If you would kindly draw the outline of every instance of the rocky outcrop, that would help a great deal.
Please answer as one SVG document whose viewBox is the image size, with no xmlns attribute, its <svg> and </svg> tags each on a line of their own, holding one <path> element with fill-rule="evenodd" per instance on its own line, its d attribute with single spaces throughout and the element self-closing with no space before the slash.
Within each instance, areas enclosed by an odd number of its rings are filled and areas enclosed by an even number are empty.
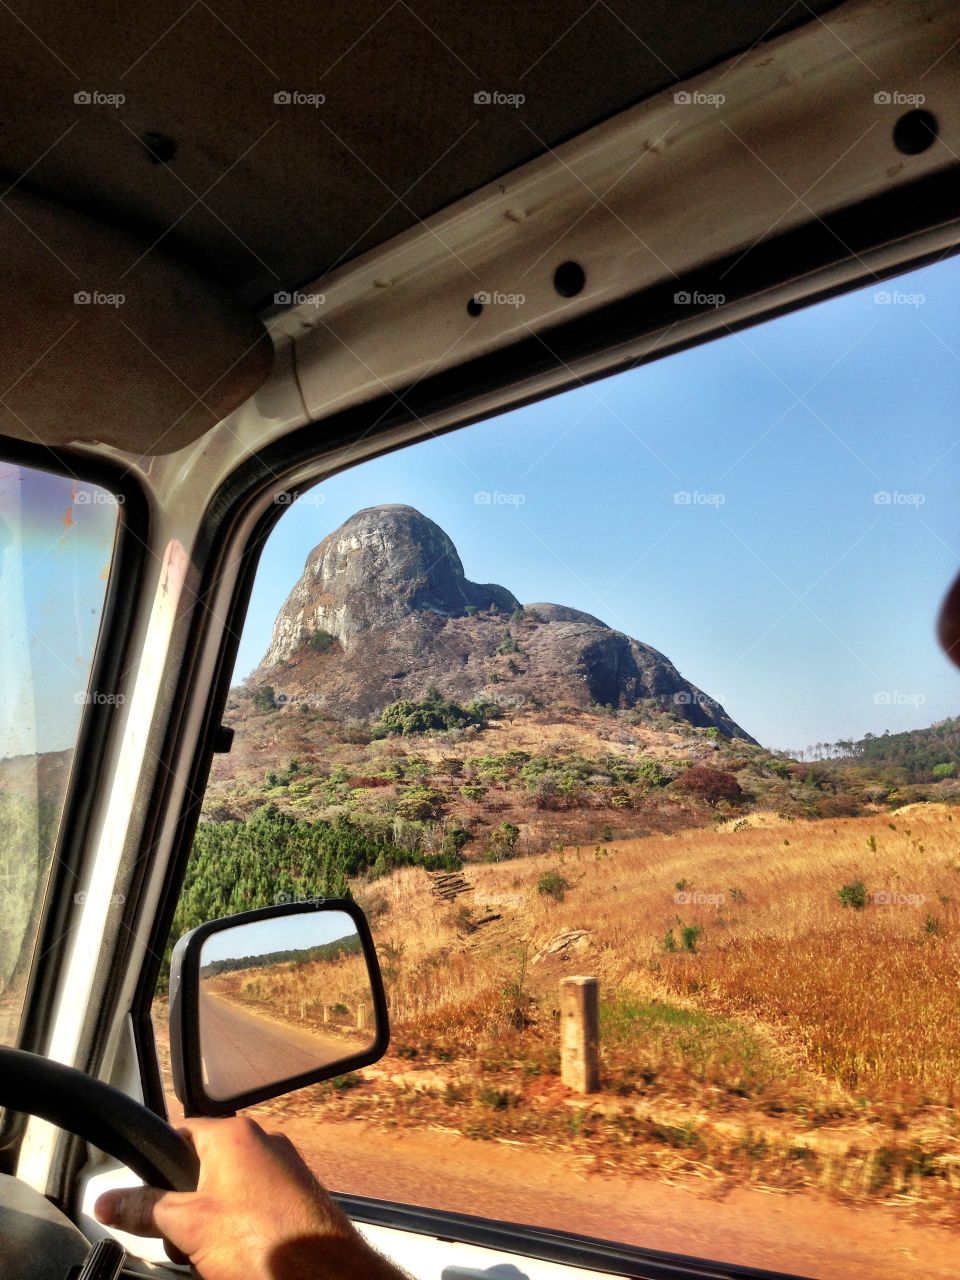
<svg viewBox="0 0 960 1280">
<path fill-rule="evenodd" d="M 468 581 L 453 542 L 439 526 L 409 506 L 390 505 L 363 509 L 327 537 L 308 555 L 303 574 L 276 618 L 270 647 L 252 680 L 339 717 L 369 717 L 397 698 L 420 698 L 431 685 L 448 698 L 462 702 L 479 697 L 493 698 L 505 706 L 629 707 L 653 702 L 700 726 L 719 728 L 725 735 L 751 740 L 718 703 L 684 679 L 665 655 L 578 609 L 547 603 L 522 606 L 505 587 Z"/>
<path fill-rule="evenodd" d="M 501 586 L 476 584 L 467 580 L 456 548 L 443 529 L 410 506 L 386 505 L 359 511 L 325 539 L 309 554 L 303 573 L 276 619 L 271 645 L 262 665 L 268 669 L 296 654 L 318 630 L 336 637 L 346 655 L 352 653 L 365 633 L 388 630 L 414 613 L 428 613 L 444 618 L 465 616 L 468 611 L 488 610 L 491 604 L 508 615 L 519 606 L 515 597 Z"/>
</svg>

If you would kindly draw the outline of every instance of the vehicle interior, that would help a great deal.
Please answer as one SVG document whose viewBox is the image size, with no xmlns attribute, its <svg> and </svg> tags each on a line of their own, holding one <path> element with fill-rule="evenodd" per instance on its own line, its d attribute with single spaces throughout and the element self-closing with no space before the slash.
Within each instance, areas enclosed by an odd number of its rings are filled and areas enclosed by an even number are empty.
<svg viewBox="0 0 960 1280">
<path fill-rule="evenodd" d="M 293 503 L 322 483 L 426 442 L 455 446 L 457 431 L 654 363 L 951 258 L 960 231 L 960 13 L 944 0 L 666 4 L 663 0 L 471 6 L 399 1 L 344 6 L 195 0 L 174 6 L 60 5 L 0 6 L 5 306 L 0 405 L 4 571 L 2 792 L 26 807 L 2 812 L 3 839 L 25 868 L 5 876 L 0 1011 L 0 1256 L 8 1280 L 185 1273 L 134 1238 L 109 1258 L 90 1208 L 99 1191 L 137 1178 L 184 1191 L 196 1184 L 196 1161 L 173 1129 L 152 1007 L 212 763 L 231 747 L 224 714 L 261 551 Z M 422 1279 L 811 1275 L 786 1251 L 776 1265 L 713 1250 L 709 1234 L 673 1250 L 509 1220 L 481 1202 L 469 1213 L 336 1186 L 348 1211 L 380 1249 Z M 338 907 L 341 933 L 317 933 L 308 944 L 362 950 L 370 975 L 368 1038 L 335 1062 L 294 1069 L 272 1092 L 230 1075 L 219 1095 L 192 990 L 223 958 L 203 924 L 170 967 L 170 1056 L 186 1113 L 219 1114 L 375 1064 L 387 1048 L 389 956 L 353 906 Z M 263 954 L 280 951 L 280 926 L 328 912 L 321 895 L 232 921 L 265 928 Z M 75 527 L 99 572 L 78 587 L 53 552 Z M 63 651 L 38 653 L 31 637 L 56 599 L 65 614 Z M 846 1241 L 823 1239 L 843 1275 Z"/>
</svg>

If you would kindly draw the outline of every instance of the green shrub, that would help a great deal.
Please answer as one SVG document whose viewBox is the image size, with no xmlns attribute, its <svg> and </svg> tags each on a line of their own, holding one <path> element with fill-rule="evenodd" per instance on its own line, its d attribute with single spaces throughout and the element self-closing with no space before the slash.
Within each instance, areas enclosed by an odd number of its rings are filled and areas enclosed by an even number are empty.
<svg viewBox="0 0 960 1280">
<path fill-rule="evenodd" d="M 351 1072 L 344 1075 L 334 1077 L 331 1082 L 332 1088 L 338 1091 L 344 1091 L 359 1087 L 364 1083 L 363 1079 L 357 1072 Z"/>
<path fill-rule="evenodd" d="M 537 883 L 537 891 L 539 895 L 549 897 L 558 902 L 563 901 L 566 891 L 572 886 L 558 870 L 546 870 L 540 876 Z"/>
<path fill-rule="evenodd" d="M 253 696 L 253 705 L 256 710 L 262 712 L 268 712 L 276 709 L 275 689 L 269 685 L 264 685 L 256 689 Z"/>
<path fill-rule="evenodd" d="M 330 633 L 322 629 L 316 629 L 309 637 L 307 643 L 309 648 L 317 652 L 325 652 L 336 642 L 336 638 Z"/>
<path fill-rule="evenodd" d="M 703 933 L 702 925 L 696 924 L 681 926 L 681 941 L 683 949 L 691 953 L 695 953 L 697 948 L 697 944 Z"/>
<path fill-rule="evenodd" d="M 866 902 L 866 889 L 863 881 L 858 880 L 842 886 L 837 892 L 838 899 L 843 907 L 858 910 L 864 909 Z"/>
<path fill-rule="evenodd" d="M 478 1093 L 478 1100 L 481 1105 L 498 1111 L 507 1109 L 518 1100 L 516 1095 L 508 1089 L 498 1089 L 489 1085 L 482 1085 Z"/>
<path fill-rule="evenodd" d="M 503 632 L 502 639 L 496 650 L 497 654 L 502 655 L 516 653 L 520 652 L 520 647 L 516 639 L 512 635 L 508 629 Z"/>
<path fill-rule="evenodd" d="M 777 758 L 772 758 L 766 762 L 766 766 L 772 774 L 783 779 L 790 779 L 793 775 L 793 765 L 789 761 Z"/>
</svg>

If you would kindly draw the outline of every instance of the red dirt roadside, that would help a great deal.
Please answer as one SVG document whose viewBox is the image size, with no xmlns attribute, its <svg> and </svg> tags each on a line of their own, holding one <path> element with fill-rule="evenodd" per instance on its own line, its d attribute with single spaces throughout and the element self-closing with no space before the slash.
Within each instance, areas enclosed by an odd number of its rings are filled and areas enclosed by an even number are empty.
<svg viewBox="0 0 960 1280">
<path fill-rule="evenodd" d="M 811 1193 L 769 1194 L 738 1188 L 718 1199 L 694 1187 L 650 1179 L 585 1173 L 572 1156 L 487 1141 L 475 1141 L 437 1130 L 390 1132 L 355 1121 L 332 1123 L 287 1116 L 282 1127 L 323 1181 L 341 1191 L 565 1230 L 671 1252 L 779 1270 L 824 1280 L 905 1280 L 910 1277 L 953 1280 L 960 1274 L 960 1233 L 912 1222 L 894 1207 L 853 1208 Z"/>
<path fill-rule="evenodd" d="M 955 1280 L 960 1274 L 960 1232 L 916 1222 L 900 1206 L 848 1206 L 816 1193 L 769 1194 L 751 1188 L 733 1189 L 721 1197 L 695 1184 L 587 1172 L 570 1153 L 541 1151 L 504 1142 L 471 1140 L 439 1129 L 388 1130 L 353 1120 L 335 1122 L 313 1115 L 290 1115 L 288 1100 L 283 1117 L 273 1114 L 270 1104 L 248 1111 L 268 1129 L 281 1130 L 294 1142 L 318 1177 L 333 1190 L 513 1222 L 521 1222 L 686 1255 L 774 1270 L 824 1280 Z M 182 1123 L 182 1113 L 174 1098 L 168 1097 L 171 1123 Z"/>
</svg>

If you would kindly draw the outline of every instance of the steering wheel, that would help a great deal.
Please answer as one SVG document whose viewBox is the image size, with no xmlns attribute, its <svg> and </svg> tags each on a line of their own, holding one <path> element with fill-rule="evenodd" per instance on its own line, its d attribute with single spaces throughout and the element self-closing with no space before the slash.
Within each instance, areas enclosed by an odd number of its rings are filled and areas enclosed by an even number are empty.
<svg viewBox="0 0 960 1280">
<path fill-rule="evenodd" d="M 200 1166 L 194 1150 L 167 1122 L 119 1090 L 77 1070 L 33 1053 L 0 1046 L 0 1106 L 44 1119 L 80 1137 L 122 1162 L 149 1185 L 165 1190 L 188 1192 L 196 1189 Z"/>
</svg>

